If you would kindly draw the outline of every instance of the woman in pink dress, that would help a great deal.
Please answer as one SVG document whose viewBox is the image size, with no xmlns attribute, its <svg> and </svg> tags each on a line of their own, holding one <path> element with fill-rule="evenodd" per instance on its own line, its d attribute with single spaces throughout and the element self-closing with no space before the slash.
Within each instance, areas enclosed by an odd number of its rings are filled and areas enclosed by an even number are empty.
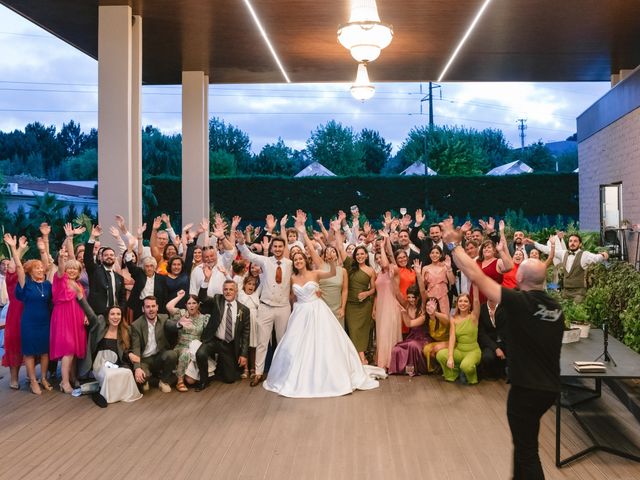
<svg viewBox="0 0 640 480">
<path fill-rule="evenodd" d="M 376 328 L 377 366 L 388 370 L 391 358 L 391 352 L 394 346 L 398 342 L 402 339 L 400 308 L 395 294 L 396 290 L 396 283 L 397 267 L 389 262 L 386 251 L 390 238 L 386 236 L 380 252 L 380 260 L 381 272 L 377 275 L 375 283 L 377 295 L 376 296 L 373 313 Z"/>
<path fill-rule="evenodd" d="M 23 303 L 16 298 L 15 294 L 18 277 L 16 270 L 15 262 L 11 260 L 7 268 L 5 280 L 9 302 L 5 325 L 4 346 L 4 355 L 2 359 L 2 366 L 10 368 L 10 388 L 14 390 L 19 390 L 19 369 L 23 362 L 21 346 L 20 327 L 23 308 Z M 26 238 L 22 236 L 19 240 L 18 254 L 22 255 L 26 249 Z"/>
<path fill-rule="evenodd" d="M 440 309 L 440 312 L 449 316 L 450 308 L 448 294 L 449 286 L 454 284 L 455 278 L 452 272 L 451 261 L 449 256 L 444 257 L 442 249 L 436 245 L 432 247 L 429 255 L 432 263 L 422 268 L 422 274 L 428 298 L 437 298 Z"/>
<path fill-rule="evenodd" d="M 58 256 L 58 271 L 54 276 L 52 289 L 53 303 L 53 309 L 51 317 L 50 344 L 50 358 L 55 359 L 62 359 L 61 366 L 62 378 L 59 389 L 65 393 L 71 393 L 73 389 L 72 385 L 75 381 L 75 358 L 85 358 L 87 343 L 85 325 L 85 315 L 83 309 L 76 300 L 76 291 L 68 284 L 75 281 L 81 290 L 83 288 L 78 281 L 81 273 L 81 264 L 76 260 L 67 260 L 67 253 L 63 249 Z"/>
</svg>

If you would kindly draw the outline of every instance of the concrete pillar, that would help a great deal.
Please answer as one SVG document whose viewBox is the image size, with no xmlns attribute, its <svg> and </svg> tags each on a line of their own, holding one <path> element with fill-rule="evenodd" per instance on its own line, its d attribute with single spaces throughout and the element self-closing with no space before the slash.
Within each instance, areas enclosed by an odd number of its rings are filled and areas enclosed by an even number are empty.
<svg viewBox="0 0 640 480">
<path fill-rule="evenodd" d="M 208 142 L 208 77 L 201 71 L 183 71 L 182 76 L 182 224 L 190 223 L 196 224 L 204 218 L 209 218 L 209 165 Z"/>
<path fill-rule="evenodd" d="M 98 52 L 99 69 L 98 128 L 98 186 L 99 222 L 105 231 L 114 223 L 114 215 L 121 214 L 128 220 L 132 219 L 133 194 L 132 185 L 132 123 L 131 118 L 132 96 L 132 11 L 130 6 L 99 6 Z M 108 244 L 111 237 L 107 234 L 103 238 Z"/>
<path fill-rule="evenodd" d="M 131 193 L 131 217 L 126 219 L 129 223 L 132 233 L 135 233 L 135 229 L 143 223 L 142 212 L 142 157 L 141 124 L 142 72 L 142 16 L 133 16 L 132 33 L 132 62 L 131 85 L 132 98 L 131 103 Z"/>
</svg>

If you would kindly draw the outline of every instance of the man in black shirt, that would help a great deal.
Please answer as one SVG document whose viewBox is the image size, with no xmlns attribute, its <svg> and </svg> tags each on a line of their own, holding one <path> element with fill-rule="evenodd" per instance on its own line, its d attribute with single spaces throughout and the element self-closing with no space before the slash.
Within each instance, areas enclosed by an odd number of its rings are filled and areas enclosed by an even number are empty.
<svg viewBox="0 0 640 480">
<path fill-rule="evenodd" d="M 459 244 L 462 234 L 453 228 L 453 222 L 451 218 L 442 223 L 445 239 L 459 268 L 480 290 L 489 299 L 500 304 L 505 313 L 507 343 L 509 347 L 507 358 L 511 387 L 507 402 L 507 414 L 514 447 L 513 480 L 545 479 L 538 453 L 538 436 L 541 416 L 552 406 L 560 390 L 560 367 L 559 363 L 564 320 L 560 305 L 544 291 L 546 268 L 540 260 L 529 259 L 521 263 L 516 276 L 519 291 L 506 289 L 485 275 Z"/>
</svg>

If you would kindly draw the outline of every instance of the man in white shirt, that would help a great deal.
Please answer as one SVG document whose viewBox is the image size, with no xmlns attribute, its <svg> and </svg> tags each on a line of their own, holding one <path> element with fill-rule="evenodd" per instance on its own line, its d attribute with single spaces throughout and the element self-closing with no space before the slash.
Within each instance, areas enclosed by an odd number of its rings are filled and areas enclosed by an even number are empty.
<svg viewBox="0 0 640 480">
<path fill-rule="evenodd" d="M 149 378 L 153 376 L 159 378 L 159 389 L 165 393 L 171 392 L 171 383 L 175 382 L 176 378 L 173 372 L 176 368 L 177 362 L 177 353 L 171 348 L 166 336 L 165 327 L 169 321 L 166 314 L 158 314 L 158 304 L 156 298 L 151 296 L 144 299 L 142 307 L 144 314 L 131 324 L 131 350 L 129 354 L 129 358 L 134 368 L 134 376 L 137 383 L 147 390 Z"/>
<path fill-rule="evenodd" d="M 189 294 L 198 295 L 200 289 L 205 280 L 205 275 L 203 271 L 203 265 L 208 265 L 212 270 L 211 278 L 208 282 L 207 292 L 207 296 L 212 297 L 217 294 L 222 294 L 223 290 L 223 284 L 227 277 L 226 276 L 231 270 L 231 265 L 235 257 L 236 251 L 232 243 L 226 237 L 222 228 L 217 228 L 214 232 L 215 238 L 222 240 L 224 251 L 219 256 L 216 247 L 203 248 L 203 253 L 202 255 L 203 263 L 195 267 L 191 274 L 190 281 Z"/>
<path fill-rule="evenodd" d="M 555 253 L 555 259 L 560 259 L 564 275 L 562 293 L 563 298 L 571 299 L 578 304 L 583 301 L 586 294 L 586 287 L 585 272 L 589 265 L 602 262 L 608 260 L 608 253 L 606 252 L 595 254 L 581 249 L 582 245 L 581 238 L 578 234 L 570 234 L 568 241 L 568 249 Z"/>
<path fill-rule="evenodd" d="M 236 241 L 240 254 L 249 261 L 260 266 L 262 270 L 260 304 L 258 308 L 257 322 L 258 326 L 258 344 L 256 350 L 256 374 L 251 382 L 250 386 L 256 386 L 263 380 L 263 376 L 267 349 L 274 327 L 276 334 L 277 341 L 280 341 L 286 330 L 291 311 L 290 298 L 292 263 L 290 259 L 284 257 L 285 243 L 283 238 L 273 238 L 271 245 L 272 257 L 256 255 L 247 248 L 242 234 L 236 234 Z"/>
</svg>

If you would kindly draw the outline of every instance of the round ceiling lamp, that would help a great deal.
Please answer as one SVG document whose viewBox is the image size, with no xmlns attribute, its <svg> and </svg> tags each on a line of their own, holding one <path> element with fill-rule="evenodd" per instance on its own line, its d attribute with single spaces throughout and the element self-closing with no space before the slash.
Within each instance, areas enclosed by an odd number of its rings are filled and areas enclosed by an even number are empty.
<svg viewBox="0 0 640 480">
<path fill-rule="evenodd" d="M 371 62 L 378 58 L 382 49 L 386 47 L 391 43 L 393 36 L 393 31 L 392 26 L 382 23 L 379 16 L 375 0 L 351 0 L 351 12 L 348 24 L 339 25 L 337 36 L 340 43 L 351 52 L 352 57 L 358 62 Z"/>
<path fill-rule="evenodd" d="M 351 95 L 356 99 L 363 102 L 372 98 L 375 92 L 375 86 L 370 83 L 366 63 L 360 63 L 358 66 L 356 79 L 354 84 L 350 88 Z"/>
</svg>

